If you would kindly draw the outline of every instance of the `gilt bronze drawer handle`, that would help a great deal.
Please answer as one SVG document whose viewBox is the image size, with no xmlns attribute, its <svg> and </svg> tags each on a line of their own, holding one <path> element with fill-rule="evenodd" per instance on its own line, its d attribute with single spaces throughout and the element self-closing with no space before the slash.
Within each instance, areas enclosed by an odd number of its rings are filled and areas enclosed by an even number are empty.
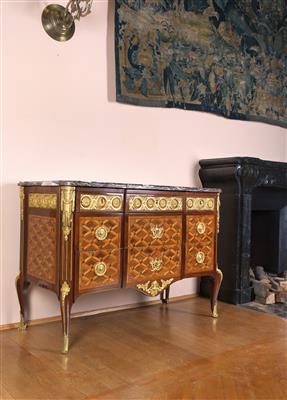
<svg viewBox="0 0 287 400">
<path fill-rule="evenodd" d="M 162 237 L 164 230 L 164 228 L 162 227 L 157 226 L 159 225 L 152 225 L 150 229 L 152 234 L 152 238 L 155 239 L 160 239 Z"/>
<path fill-rule="evenodd" d="M 200 234 L 204 234 L 206 229 L 206 227 L 205 223 L 201 222 L 198 222 L 196 226 L 197 232 Z"/>
<path fill-rule="evenodd" d="M 163 259 L 156 259 L 158 258 L 153 259 L 153 257 L 150 261 L 151 271 L 153 272 L 160 271 L 162 267 L 161 268 L 162 260 Z"/>
<path fill-rule="evenodd" d="M 106 239 L 108 234 L 108 230 L 105 226 L 101 226 L 97 228 L 95 232 L 95 235 L 98 240 L 102 241 Z"/>
<path fill-rule="evenodd" d="M 93 267 L 93 268 L 95 275 L 100 276 L 106 275 L 105 274 L 107 270 L 107 267 L 105 263 L 104 262 L 100 262 L 96 264 Z"/>
<path fill-rule="evenodd" d="M 197 263 L 202 264 L 204 262 L 205 258 L 205 254 L 201 251 L 199 251 L 196 255 L 196 259 Z"/>
</svg>

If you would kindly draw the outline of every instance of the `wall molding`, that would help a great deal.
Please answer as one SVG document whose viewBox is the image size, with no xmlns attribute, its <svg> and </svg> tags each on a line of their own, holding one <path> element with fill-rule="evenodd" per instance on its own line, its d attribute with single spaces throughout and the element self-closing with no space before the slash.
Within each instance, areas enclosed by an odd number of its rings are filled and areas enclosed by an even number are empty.
<svg viewBox="0 0 287 400">
<path fill-rule="evenodd" d="M 104 308 L 88 311 L 72 313 L 71 316 L 72 319 L 95 315 L 98 314 L 103 314 L 113 312 L 121 311 L 125 310 L 151 306 L 156 305 L 161 303 L 161 300 L 153 300 L 146 302 L 141 302 L 112 307 Z M 61 317 L 59 314 L 58 316 L 36 319 L 28 321 L 28 327 L 32 326 L 41 325 L 54 322 L 61 321 Z M 178 302 L 192 299 L 198 296 L 197 292 L 193 294 L 176 296 L 169 299 L 169 303 Z M 8 330 L 13 329 L 17 329 L 19 325 L 19 321 L 15 323 L 5 324 L 0 325 L 0 331 Z"/>
</svg>

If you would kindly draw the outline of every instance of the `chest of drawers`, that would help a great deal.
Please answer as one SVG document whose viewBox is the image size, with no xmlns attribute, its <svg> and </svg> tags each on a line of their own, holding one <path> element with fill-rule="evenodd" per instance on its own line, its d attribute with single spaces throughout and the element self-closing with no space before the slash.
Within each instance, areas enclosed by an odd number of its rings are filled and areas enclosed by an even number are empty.
<svg viewBox="0 0 287 400">
<path fill-rule="evenodd" d="M 103 183 L 59 181 L 55 182 L 20 182 L 21 245 L 20 254 L 20 273 L 16 280 L 16 284 L 20 305 L 21 318 L 20 327 L 25 329 L 28 318 L 27 295 L 30 283 L 55 291 L 59 299 L 61 308 L 64 340 L 63 352 L 68 353 L 70 325 L 70 314 L 72 305 L 80 295 L 117 288 L 132 287 L 148 296 L 160 296 L 163 303 L 168 303 L 170 285 L 180 279 L 199 276 L 213 276 L 214 285 L 211 295 L 211 309 L 213 318 L 217 316 L 217 297 L 222 278 L 222 274 L 216 264 L 216 247 L 219 224 L 219 190 Z"/>
</svg>

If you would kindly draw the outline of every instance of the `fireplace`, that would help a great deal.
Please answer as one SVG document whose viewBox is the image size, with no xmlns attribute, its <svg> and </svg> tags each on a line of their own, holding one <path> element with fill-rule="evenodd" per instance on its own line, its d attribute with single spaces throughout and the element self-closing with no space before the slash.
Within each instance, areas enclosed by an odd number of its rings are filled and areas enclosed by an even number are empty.
<svg viewBox="0 0 287 400">
<path fill-rule="evenodd" d="M 221 226 L 218 247 L 218 262 L 224 275 L 222 286 L 219 297 L 221 300 L 235 304 L 245 303 L 251 301 L 251 291 L 249 273 L 249 267 L 262 264 L 267 272 L 279 274 L 287 269 L 287 163 L 267 161 L 255 158 L 245 157 L 220 159 L 201 160 L 199 174 L 204 187 L 217 187 L 222 189 L 221 202 Z M 201 294 L 207 294 L 210 283 L 206 277 L 201 283 Z"/>
</svg>

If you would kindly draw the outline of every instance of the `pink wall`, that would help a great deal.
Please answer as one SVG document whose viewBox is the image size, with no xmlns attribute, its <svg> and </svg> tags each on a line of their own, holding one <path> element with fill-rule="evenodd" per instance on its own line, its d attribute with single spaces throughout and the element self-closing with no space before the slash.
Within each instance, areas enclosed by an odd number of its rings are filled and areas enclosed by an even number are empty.
<svg viewBox="0 0 287 400">
<path fill-rule="evenodd" d="M 2 3 L 3 19 L 3 182 L 3 230 L 2 257 L 3 267 L 1 283 L 2 305 L 1 324 L 18 321 L 18 304 L 14 287 L 14 280 L 18 270 L 19 256 L 19 209 L 16 183 L 20 180 L 69 179 L 130 182 L 179 185 L 199 185 L 197 174 L 197 163 L 200 158 L 222 157 L 239 155 L 259 157 L 272 160 L 287 161 L 287 151 L 286 130 L 264 124 L 232 121 L 206 113 L 136 107 L 114 103 L 113 26 L 112 11 L 114 1 L 98 0 L 94 2 L 92 14 L 77 24 L 75 37 L 68 43 L 58 43 L 49 38 L 41 27 L 41 11 L 48 2 L 10 1 Z M 143 301 L 143 297 L 135 292 L 128 290 L 83 297 L 75 304 L 74 311 L 87 310 Z M 32 292 L 32 318 L 40 318 L 59 314 L 59 307 L 55 294 L 36 288 Z M 196 283 L 193 279 L 176 283 L 171 295 L 180 295 L 196 292 Z"/>
</svg>

